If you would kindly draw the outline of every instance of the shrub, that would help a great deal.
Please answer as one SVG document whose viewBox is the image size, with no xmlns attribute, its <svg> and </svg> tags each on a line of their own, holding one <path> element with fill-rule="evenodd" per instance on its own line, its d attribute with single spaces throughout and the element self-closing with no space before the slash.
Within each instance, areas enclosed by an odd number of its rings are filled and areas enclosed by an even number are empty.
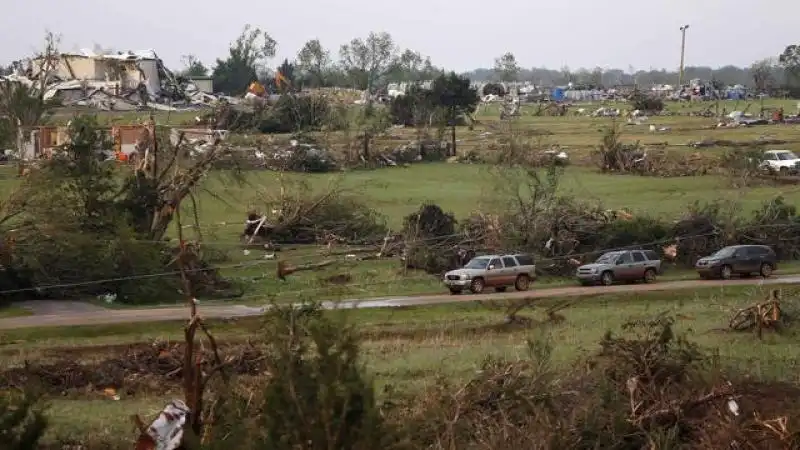
<svg viewBox="0 0 800 450">
<path fill-rule="evenodd" d="M 3 393 L 0 397 L 0 443 L 0 447 L 9 450 L 33 450 L 39 448 L 39 442 L 47 428 L 47 423 L 39 406 L 38 398 L 29 394 L 22 395 Z"/>
<path fill-rule="evenodd" d="M 654 97 L 640 91 L 635 91 L 628 100 L 632 108 L 638 110 L 651 113 L 656 113 L 662 111 L 665 105 L 662 99 L 657 97 Z"/>
<path fill-rule="evenodd" d="M 495 95 L 501 97 L 505 97 L 506 93 L 505 89 L 502 84 L 498 83 L 487 83 L 482 90 L 482 95 L 486 96 L 487 95 Z"/>
<path fill-rule="evenodd" d="M 321 311 L 317 305 L 310 304 L 300 308 L 274 305 L 265 316 L 261 345 L 264 351 L 265 372 L 269 374 L 269 380 L 263 380 L 248 393 L 225 399 L 229 411 L 219 415 L 220 419 L 214 422 L 210 434 L 217 437 L 209 448 L 272 449 L 338 449 L 369 450 L 384 448 L 393 435 L 385 424 L 376 401 L 372 380 L 366 374 L 360 358 L 359 336 L 354 327 L 347 323 L 344 314 L 338 320 Z"/>
<path fill-rule="evenodd" d="M 404 234 L 408 243 L 406 255 L 406 267 L 420 269 L 430 273 L 440 273 L 458 267 L 460 262 L 456 245 L 460 239 L 456 234 L 458 224 L 453 214 L 444 212 L 437 204 L 423 204 L 418 211 L 405 217 L 404 222 Z"/>
</svg>

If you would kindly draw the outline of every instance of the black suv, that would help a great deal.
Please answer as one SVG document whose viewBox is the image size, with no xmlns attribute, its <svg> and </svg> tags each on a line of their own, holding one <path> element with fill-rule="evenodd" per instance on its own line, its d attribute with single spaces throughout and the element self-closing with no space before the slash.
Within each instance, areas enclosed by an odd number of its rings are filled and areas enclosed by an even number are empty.
<svg viewBox="0 0 800 450">
<path fill-rule="evenodd" d="M 761 245 L 738 245 L 726 247 L 712 254 L 697 261 L 695 268 L 703 279 L 715 278 L 728 279 L 735 273 L 745 277 L 755 273 L 767 278 L 777 269 L 777 256 L 770 247 Z"/>
</svg>

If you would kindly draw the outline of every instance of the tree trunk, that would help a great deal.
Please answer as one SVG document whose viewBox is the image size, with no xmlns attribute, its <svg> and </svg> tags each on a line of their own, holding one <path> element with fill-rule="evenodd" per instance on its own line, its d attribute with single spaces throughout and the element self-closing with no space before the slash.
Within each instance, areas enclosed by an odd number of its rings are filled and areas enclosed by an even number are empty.
<svg viewBox="0 0 800 450">
<path fill-rule="evenodd" d="M 456 141 L 456 132 L 455 119 L 452 123 L 451 130 L 451 144 L 452 142 L 451 150 L 452 154 L 449 156 L 457 156 Z"/>
<path fill-rule="evenodd" d="M 362 154 L 365 164 L 369 164 L 368 163 L 370 156 L 370 136 L 369 132 L 365 131 L 364 134 Z"/>
</svg>

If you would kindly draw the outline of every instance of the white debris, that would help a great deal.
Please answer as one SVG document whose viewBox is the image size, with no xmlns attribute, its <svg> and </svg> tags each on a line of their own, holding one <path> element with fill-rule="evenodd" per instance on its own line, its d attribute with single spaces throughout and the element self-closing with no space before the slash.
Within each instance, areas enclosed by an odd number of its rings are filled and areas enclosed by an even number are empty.
<svg viewBox="0 0 800 450">
<path fill-rule="evenodd" d="M 729 410 L 734 416 L 738 416 L 740 413 L 740 409 L 738 404 L 733 398 L 729 398 L 727 405 Z"/>
<path fill-rule="evenodd" d="M 182 444 L 183 434 L 183 430 L 189 415 L 190 411 L 186 404 L 180 400 L 174 400 L 166 405 L 158 416 L 139 437 L 136 444 L 136 448 L 151 448 L 154 450 L 175 450 Z"/>
</svg>

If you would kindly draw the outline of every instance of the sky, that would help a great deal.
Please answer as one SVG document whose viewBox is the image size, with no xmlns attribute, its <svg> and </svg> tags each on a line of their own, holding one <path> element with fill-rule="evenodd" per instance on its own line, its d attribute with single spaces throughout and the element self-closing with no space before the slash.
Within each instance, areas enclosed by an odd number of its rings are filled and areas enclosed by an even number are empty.
<svg viewBox="0 0 800 450">
<path fill-rule="evenodd" d="M 610 0 L 606 3 L 593 0 L 561 0 L 553 1 L 507 0 L 500 3 L 472 0 L 405 0 L 401 1 L 349 0 L 260 1 L 240 0 L 179 2 L 167 0 L 138 0 L 132 3 L 103 0 L 2 0 L 7 14 L 0 14 L 0 63 L 7 63 L 30 55 L 42 48 L 46 29 L 60 35 L 62 52 L 98 46 L 119 51 L 153 49 L 173 70 L 182 68 L 182 55 L 192 54 L 208 65 L 227 53 L 228 46 L 248 23 L 269 32 L 278 43 L 278 55 L 269 65 L 278 65 L 283 58 L 293 58 L 305 42 L 316 37 L 336 56 L 340 45 L 374 31 L 389 31 L 399 47 L 412 49 L 431 57 L 434 64 L 457 72 L 492 66 L 496 56 L 511 51 L 521 67 L 617 68 L 621 69 L 678 68 L 680 56 L 681 25 L 690 24 L 686 37 L 686 65 L 722 66 L 730 64 L 745 66 L 764 58 L 778 56 L 789 43 L 800 43 L 795 24 L 800 14 L 800 2 L 787 0 L 763 0 L 749 4 L 718 0 Z"/>
</svg>

